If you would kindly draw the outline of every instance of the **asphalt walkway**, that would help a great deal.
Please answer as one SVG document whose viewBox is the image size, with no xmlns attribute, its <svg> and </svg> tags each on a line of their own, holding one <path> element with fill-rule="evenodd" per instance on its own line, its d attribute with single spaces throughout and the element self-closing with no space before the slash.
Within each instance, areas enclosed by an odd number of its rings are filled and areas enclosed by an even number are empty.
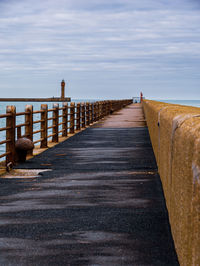
<svg viewBox="0 0 200 266">
<path fill-rule="evenodd" d="M 140 105 L 130 105 L 130 106 L 112 115 L 98 123 L 28 161 L 18 166 L 15 172 L 15 178 L 0 178 L 0 265 L 26 266 L 39 265 L 43 266 L 48 265 L 81 265 L 101 266 L 142 265 L 178 265 L 177 259 L 171 235 L 163 193 L 148 132 Z M 22 173 L 28 169 L 29 176 L 22 178 Z"/>
</svg>

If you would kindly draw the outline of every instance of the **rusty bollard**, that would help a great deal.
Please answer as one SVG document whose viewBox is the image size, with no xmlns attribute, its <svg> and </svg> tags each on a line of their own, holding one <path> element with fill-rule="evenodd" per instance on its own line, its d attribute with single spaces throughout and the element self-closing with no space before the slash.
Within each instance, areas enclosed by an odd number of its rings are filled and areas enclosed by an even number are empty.
<svg viewBox="0 0 200 266">
<path fill-rule="evenodd" d="M 110 110 L 110 114 L 111 114 L 115 111 L 114 110 L 112 107 Z"/>
<path fill-rule="evenodd" d="M 34 146 L 33 142 L 29 139 L 24 137 L 23 138 L 19 138 L 15 143 L 15 146 L 17 158 L 17 162 L 25 162 L 26 160 L 27 152 L 31 150 L 33 150 Z"/>
</svg>

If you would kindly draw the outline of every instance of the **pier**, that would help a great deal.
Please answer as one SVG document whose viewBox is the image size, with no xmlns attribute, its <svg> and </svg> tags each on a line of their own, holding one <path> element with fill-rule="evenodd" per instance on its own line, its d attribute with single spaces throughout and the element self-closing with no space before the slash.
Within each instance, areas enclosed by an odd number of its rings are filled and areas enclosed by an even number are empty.
<svg viewBox="0 0 200 266">
<path fill-rule="evenodd" d="M 1 166 L 4 173 L 0 179 L 0 233 L 1 237 L 0 256 L 0 264 L 5 265 L 151 265 L 200 265 L 200 157 L 200 108 L 190 107 L 145 100 L 141 98 L 133 100 L 129 99 L 123 100 L 80 103 L 71 103 L 55 104 L 51 110 L 43 103 L 40 110 L 33 110 L 32 105 L 27 105 L 24 112 L 17 113 L 14 106 L 8 106 L 6 114 L 2 114 L 0 118 L 6 121 L 5 127 L 0 128 L 0 132 L 5 132 L 5 140 L 1 139 L 0 145 L 6 145 L 6 150 L 0 157 L 5 159 Z M 25 137 L 35 144 L 34 150 L 27 153 L 27 161 L 20 163 L 16 158 L 16 142 Z M 24 117 L 24 123 L 17 123 L 18 117 Z"/>
<path fill-rule="evenodd" d="M 14 170 L 0 179 L 1 193 L 0 217 L 1 221 L 0 230 L 1 241 L 0 254 L 0 264 L 5 265 L 144 265 L 179 265 L 176 254 L 168 220 L 168 216 L 159 175 L 141 104 L 125 104 L 119 108 L 108 113 L 89 127 L 22 164 L 17 165 Z"/>
</svg>

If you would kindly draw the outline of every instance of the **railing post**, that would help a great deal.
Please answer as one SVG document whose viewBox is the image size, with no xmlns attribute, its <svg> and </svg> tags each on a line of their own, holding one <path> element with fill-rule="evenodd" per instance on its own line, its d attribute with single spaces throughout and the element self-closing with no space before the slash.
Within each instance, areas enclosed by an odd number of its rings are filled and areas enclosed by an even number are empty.
<svg viewBox="0 0 200 266">
<path fill-rule="evenodd" d="M 112 109 L 114 113 L 115 110 L 115 100 L 113 100 L 112 103 Z"/>
<path fill-rule="evenodd" d="M 87 101 L 86 106 L 86 126 L 89 126 L 90 122 L 90 115 L 89 108 L 89 104 Z"/>
<path fill-rule="evenodd" d="M 108 101 L 105 101 L 105 116 L 109 115 L 108 114 Z"/>
<path fill-rule="evenodd" d="M 106 115 L 106 101 L 104 101 L 103 106 L 103 112 L 105 118 Z"/>
<path fill-rule="evenodd" d="M 105 101 L 105 107 L 104 112 L 104 116 L 107 116 L 108 108 L 108 101 Z"/>
<path fill-rule="evenodd" d="M 85 115 L 85 103 L 82 103 L 81 108 L 81 119 L 82 117 L 81 121 L 82 121 L 81 127 L 84 128 L 85 128 L 85 120 L 86 122 Z"/>
<path fill-rule="evenodd" d="M 107 116 L 108 112 L 108 101 L 105 101 L 105 116 Z"/>
<path fill-rule="evenodd" d="M 21 131 L 21 126 L 19 127 L 17 127 L 17 139 L 21 138 L 21 134 L 22 136 Z"/>
<path fill-rule="evenodd" d="M 75 104 L 72 102 L 71 101 L 70 108 L 70 133 L 73 134 L 74 132 L 74 115 L 75 111 L 74 113 L 75 108 Z"/>
<path fill-rule="evenodd" d="M 115 109 L 117 112 L 118 108 L 118 103 L 116 99 L 115 104 Z"/>
<path fill-rule="evenodd" d="M 95 103 L 92 103 L 92 120 L 94 124 L 95 121 Z"/>
<path fill-rule="evenodd" d="M 26 114 L 25 115 L 25 122 L 27 125 L 25 127 L 25 136 L 31 140 L 32 142 L 33 140 L 33 106 L 31 105 L 26 105 L 25 110 Z M 27 152 L 29 153 L 27 154 L 32 155 L 33 151 L 34 150 L 31 150 Z"/>
<path fill-rule="evenodd" d="M 111 114 L 110 113 L 110 101 L 107 101 L 107 115 Z"/>
<path fill-rule="evenodd" d="M 42 104 L 41 107 L 41 135 L 41 143 L 40 147 L 42 148 L 46 148 L 48 147 L 47 144 L 47 134 L 48 128 L 47 130 L 48 124 L 48 105 L 46 104 Z"/>
<path fill-rule="evenodd" d="M 97 117 L 99 121 L 100 119 L 100 102 L 98 102 L 97 109 Z"/>
<path fill-rule="evenodd" d="M 99 101 L 98 104 L 98 120 L 102 119 L 101 118 L 101 101 Z"/>
<path fill-rule="evenodd" d="M 90 125 L 91 121 L 91 104 L 89 102 L 89 116 L 88 114 L 89 120 L 89 124 L 87 125 Z"/>
<path fill-rule="evenodd" d="M 113 100 L 109 101 L 109 113 L 110 115 L 113 111 L 112 105 L 112 101 Z"/>
<path fill-rule="evenodd" d="M 95 103 L 92 103 L 92 123 L 96 122 L 95 121 Z"/>
<path fill-rule="evenodd" d="M 95 107 L 95 118 L 97 122 L 99 119 L 99 102 L 96 102 Z"/>
<path fill-rule="evenodd" d="M 106 104 L 104 100 L 103 102 L 103 117 L 107 116 L 106 115 Z"/>
<path fill-rule="evenodd" d="M 82 103 L 80 103 L 80 131 L 82 127 Z"/>
<path fill-rule="evenodd" d="M 80 130 L 80 103 L 77 103 L 76 114 L 77 112 L 76 119 L 76 130 Z"/>
<path fill-rule="evenodd" d="M 63 122 L 62 127 L 62 136 L 65 137 L 68 135 L 68 103 L 64 102 L 63 105 L 63 111 L 62 124 Z"/>
<path fill-rule="evenodd" d="M 103 118 L 102 117 L 102 101 L 100 101 L 99 104 L 99 119 Z"/>
<path fill-rule="evenodd" d="M 58 142 L 58 131 L 59 115 L 59 104 L 55 103 L 54 105 L 53 103 L 53 110 L 54 108 L 53 113 L 53 133 L 52 142 Z"/>
<path fill-rule="evenodd" d="M 14 106 L 7 106 L 6 111 L 6 112 L 9 116 L 6 119 L 6 127 L 8 128 L 6 131 L 6 141 L 7 139 L 6 148 L 6 152 L 10 154 L 7 154 L 6 157 L 6 165 L 11 162 L 13 165 L 15 162 L 15 136 L 16 118 L 16 107 Z"/>
<path fill-rule="evenodd" d="M 116 111 L 118 111 L 118 102 L 117 100 L 115 104 L 116 106 Z"/>
<path fill-rule="evenodd" d="M 90 123 L 93 123 L 93 105 L 91 102 L 89 105 L 90 119 Z"/>
<path fill-rule="evenodd" d="M 95 101 L 93 104 L 93 121 L 96 122 L 97 120 L 97 108 L 96 110 L 97 105 Z"/>
<path fill-rule="evenodd" d="M 101 118 L 103 118 L 103 108 L 104 104 L 102 100 L 101 102 Z"/>
</svg>

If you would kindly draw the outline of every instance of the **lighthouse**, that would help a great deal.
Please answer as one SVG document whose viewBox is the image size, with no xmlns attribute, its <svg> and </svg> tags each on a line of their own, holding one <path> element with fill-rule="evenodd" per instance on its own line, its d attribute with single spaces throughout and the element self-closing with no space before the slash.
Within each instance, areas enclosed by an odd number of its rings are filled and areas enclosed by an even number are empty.
<svg viewBox="0 0 200 266">
<path fill-rule="evenodd" d="M 64 78 L 61 83 L 61 99 L 65 99 L 65 83 Z"/>
</svg>

